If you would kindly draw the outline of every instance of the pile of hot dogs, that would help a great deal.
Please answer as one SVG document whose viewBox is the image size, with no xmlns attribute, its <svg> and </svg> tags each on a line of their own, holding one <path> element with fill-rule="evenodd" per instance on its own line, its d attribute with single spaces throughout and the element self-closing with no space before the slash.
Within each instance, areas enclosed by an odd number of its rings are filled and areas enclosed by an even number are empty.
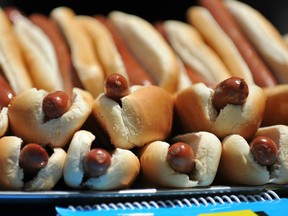
<svg viewBox="0 0 288 216">
<path fill-rule="evenodd" d="M 0 8 L 0 82 L 1 86 L 0 141 L 0 190 L 51 191 L 61 179 L 67 188 L 86 190 L 111 190 L 134 187 L 186 188 L 216 184 L 241 185 L 288 184 L 288 103 L 285 99 L 288 94 L 288 45 L 275 27 L 258 12 L 249 6 L 234 0 L 199 0 L 199 5 L 187 9 L 187 23 L 175 20 L 169 20 L 150 23 L 138 16 L 117 11 L 110 12 L 107 16 L 97 15 L 93 16 L 79 15 L 67 7 L 59 7 L 52 10 L 49 16 L 38 14 L 25 15 L 17 8 Z"/>
</svg>

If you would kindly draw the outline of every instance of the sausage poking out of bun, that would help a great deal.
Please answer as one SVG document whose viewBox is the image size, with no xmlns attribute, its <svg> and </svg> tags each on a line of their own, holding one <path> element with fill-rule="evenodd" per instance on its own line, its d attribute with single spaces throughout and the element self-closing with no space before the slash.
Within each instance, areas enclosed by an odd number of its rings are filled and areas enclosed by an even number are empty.
<svg viewBox="0 0 288 216">
<path fill-rule="evenodd" d="M 84 90 L 76 88 L 73 89 L 73 97 L 71 98 L 64 92 L 60 91 L 50 92 L 43 90 L 38 90 L 33 88 L 14 97 L 9 106 L 9 110 L 8 115 L 12 132 L 17 136 L 21 137 L 26 143 L 36 143 L 43 146 L 48 145 L 51 147 L 63 147 L 67 146 L 74 133 L 81 128 L 84 123 L 89 116 L 92 110 L 93 97 L 90 93 Z"/>
<path fill-rule="evenodd" d="M 1 168 L 0 185 L 1 189 L 6 190 L 15 190 L 36 191 L 51 190 L 53 188 L 63 175 L 63 169 L 66 153 L 62 148 L 47 149 L 37 144 L 30 143 L 28 144 L 24 144 L 21 138 L 14 136 L 5 136 L 0 139 L 0 149 L 1 153 L 0 158 L 0 170 Z"/>
<path fill-rule="evenodd" d="M 85 130 L 80 130 L 75 133 L 70 144 L 67 152 L 67 156 L 64 167 L 64 181 L 69 187 L 76 188 L 82 188 L 92 190 L 107 190 L 127 188 L 133 184 L 140 171 L 140 165 L 139 160 L 135 154 L 128 150 L 117 148 L 108 152 L 107 150 L 91 146 L 96 137 L 90 132 Z"/>
<path fill-rule="evenodd" d="M 218 138 L 222 139 L 231 134 L 239 134 L 246 138 L 250 138 L 254 136 L 262 121 L 265 108 L 266 96 L 263 91 L 263 89 L 255 85 L 247 85 L 244 79 L 236 77 L 231 77 L 218 84 L 215 89 L 208 87 L 202 83 L 198 83 L 179 92 L 176 97 L 175 102 L 176 117 L 184 131 L 185 132 L 207 131 L 215 134 Z"/>
<path fill-rule="evenodd" d="M 105 88 L 104 93 L 100 94 L 95 100 L 93 104 L 93 110 L 92 112 L 97 122 L 109 137 L 111 144 L 117 148 L 130 149 L 142 146 L 154 140 L 165 140 L 170 134 L 172 126 L 173 112 L 173 100 L 171 95 L 167 91 L 160 87 L 151 85 L 143 86 L 129 86 L 126 78 L 119 74 L 112 74 L 107 77 L 104 84 Z"/>
<path fill-rule="evenodd" d="M 221 142 L 214 134 L 207 132 L 198 132 L 196 133 L 190 133 L 179 135 L 172 139 L 171 144 L 163 141 L 155 141 L 148 144 L 141 149 L 139 155 L 142 173 L 145 180 L 146 181 L 153 186 L 157 187 L 180 188 L 187 188 L 201 186 L 209 186 L 213 182 L 216 175 L 221 154 Z"/>
</svg>

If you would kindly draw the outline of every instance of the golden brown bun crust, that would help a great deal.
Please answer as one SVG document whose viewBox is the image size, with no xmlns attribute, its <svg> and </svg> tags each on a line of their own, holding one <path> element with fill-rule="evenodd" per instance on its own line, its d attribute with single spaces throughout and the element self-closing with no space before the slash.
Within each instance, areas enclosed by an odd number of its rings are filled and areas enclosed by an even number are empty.
<svg viewBox="0 0 288 216">
<path fill-rule="evenodd" d="M 177 61 L 177 57 L 171 48 L 163 38 L 159 32 L 154 28 L 154 26 L 145 20 L 137 16 L 125 13 L 118 11 L 113 11 L 108 14 L 108 17 L 116 28 L 118 33 L 129 48 L 142 65 L 156 82 L 157 85 L 163 88 L 172 93 L 177 90 L 179 75 L 179 65 Z"/>
<path fill-rule="evenodd" d="M 170 167 L 166 160 L 168 149 L 170 145 L 166 142 L 162 141 L 155 141 L 142 148 L 140 155 L 140 162 L 143 175 L 146 180 L 154 186 L 162 187 L 186 188 L 200 186 L 209 186 L 213 181 L 216 175 L 221 155 L 221 141 L 214 135 L 207 132 L 200 132 L 196 133 L 190 133 L 178 136 L 173 139 L 174 142 L 185 142 L 191 146 L 195 154 L 195 161 L 196 165 L 194 170 L 189 175 L 176 172 Z"/>
<path fill-rule="evenodd" d="M 134 147 L 139 147 L 155 140 L 165 140 L 170 134 L 172 125 L 173 113 L 173 100 L 171 95 L 161 87 L 153 86 L 133 86 L 137 88 L 134 92 L 133 87 L 131 93 L 121 99 L 122 104 L 121 107 L 118 103 L 102 94 L 94 101 L 93 108 L 93 114 L 97 121 L 106 132 L 110 138 L 111 143 L 116 147 L 127 149 L 130 149 Z"/>
<path fill-rule="evenodd" d="M 201 83 L 192 86 L 178 93 L 175 100 L 176 117 L 178 118 L 185 132 L 207 131 L 213 133 L 222 140 L 227 135 L 236 133 L 246 138 L 250 138 L 254 135 L 261 123 L 265 107 L 266 100 L 266 96 L 261 88 L 255 85 L 249 85 L 249 95 L 246 101 L 243 105 L 233 105 L 229 104 L 222 109 L 218 115 L 212 104 L 212 98 L 214 91 L 213 89 L 208 87 Z"/>
<path fill-rule="evenodd" d="M 65 162 L 64 171 L 64 177 L 65 183 L 69 186 L 73 188 L 87 188 L 91 190 L 107 190 L 127 188 L 133 184 L 140 171 L 140 165 L 139 160 L 136 155 L 129 150 L 119 149 L 116 148 L 111 154 L 111 164 L 106 173 L 96 178 L 89 178 L 84 181 L 83 179 L 84 175 L 83 166 L 83 159 L 88 151 L 90 151 L 92 143 L 95 138 L 93 134 L 89 132 L 84 130 L 80 130 L 74 134 L 73 138 L 69 146 L 67 153 L 67 158 Z"/>
<path fill-rule="evenodd" d="M 77 88 L 72 89 L 75 97 L 69 110 L 60 117 L 58 118 L 43 122 L 44 117 L 44 113 L 42 109 L 42 103 L 43 99 L 49 92 L 42 90 L 37 90 L 33 88 L 22 93 L 15 97 L 10 103 L 8 115 L 11 128 L 14 134 L 20 137 L 26 142 L 33 142 L 43 146 L 48 145 L 52 147 L 65 147 L 73 136 L 74 132 L 78 130 L 84 123 L 92 111 L 93 96 L 88 92 Z"/>
<path fill-rule="evenodd" d="M 288 103 L 287 99 L 288 95 L 288 86 L 287 84 L 283 84 L 281 85 L 277 85 L 273 87 L 263 89 L 265 94 L 266 94 L 267 98 L 263 120 L 261 125 L 264 126 L 269 126 L 279 124 L 283 124 L 287 125 L 288 123 L 288 111 L 287 113 L 288 107 Z"/>
<path fill-rule="evenodd" d="M 259 129 L 254 137 L 262 135 L 267 136 L 273 140 L 278 147 L 278 151 L 279 153 L 277 161 L 273 165 L 268 168 L 265 166 L 259 164 L 254 158 L 250 150 L 249 143 L 242 137 L 238 135 L 231 135 L 225 138 L 222 143 L 222 154 L 219 166 L 218 174 L 217 179 L 218 177 L 222 180 L 227 183 L 234 184 L 257 185 L 261 185 L 269 183 L 284 184 L 288 183 L 288 169 L 287 154 L 288 132 L 288 127 L 285 125 L 276 125 L 272 126 L 259 128 Z"/>
</svg>

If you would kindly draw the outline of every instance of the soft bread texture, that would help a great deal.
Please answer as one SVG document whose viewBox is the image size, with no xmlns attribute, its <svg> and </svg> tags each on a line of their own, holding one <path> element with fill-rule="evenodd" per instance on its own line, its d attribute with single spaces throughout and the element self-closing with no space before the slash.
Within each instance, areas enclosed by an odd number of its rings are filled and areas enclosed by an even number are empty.
<svg viewBox="0 0 288 216">
<path fill-rule="evenodd" d="M 218 138 L 222 139 L 230 134 L 239 134 L 246 138 L 252 137 L 256 132 L 262 121 L 266 102 L 266 96 L 261 88 L 255 85 L 249 85 L 249 94 L 244 105 L 237 105 L 227 104 L 218 114 L 213 106 L 212 101 L 214 90 L 201 83 L 199 83 L 183 90 L 176 95 L 175 102 L 176 118 L 179 118 L 179 121 L 183 128 L 184 132 L 188 132 L 207 131 L 215 134 Z"/>
<path fill-rule="evenodd" d="M 138 175 L 140 171 L 140 165 L 139 160 L 136 155 L 129 150 L 120 149 L 116 148 L 112 153 L 111 164 L 106 173 L 98 177 L 90 178 L 86 180 L 83 179 L 84 175 L 83 166 L 83 159 L 88 151 L 90 151 L 92 143 L 96 137 L 88 131 L 80 130 L 74 134 L 73 138 L 69 146 L 67 153 L 67 158 L 65 162 L 64 171 L 64 179 L 66 184 L 71 187 L 76 188 L 86 188 L 92 190 L 108 190 L 126 188 L 132 185 Z"/>
<path fill-rule="evenodd" d="M 282 85 L 277 85 L 273 87 L 263 89 L 267 97 L 266 105 L 265 106 L 265 110 L 263 118 L 261 125 L 264 126 L 270 126 L 278 124 L 283 124 L 288 125 L 288 111 L 287 113 L 288 107 L 288 103 L 287 99 L 288 95 L 288 85 L 286 84 L 280 84 Z"/>
<path fill-rule="evenodd" d="M 60 73 L 56 55 L 53 45 L 49 39 L 43 31 L 37 26 L 32 23 L 27 17 L 23 16 L 19 16 L 19 18 L 15 21 L 13 26 L 18 39 L 23 49 L 23 55 L 26 61 L 27 67 L 35 88 L 44 89 L 48 91 L 64 90 L 64 83 Z"/>
<path fill-rule="evenodd" d="M 22 169 L 21 170 L 18 163 L 19 159 L 19 155 L 21 147 L 23 141 L 21 138 L 14 136 L 5 136 L 1 138 L 0 139 L 0 171 L 1 169 L 0 176 L 0 186 L 2 190 L 20 190 L 23 188 L 24 184 L 23 180 L 24 176 L 24 173 Z"/>
<path fill-rule="evenodd" d="M 1 25 L 0 32 L 0 65 L 11 87 L 14 91 L 17 94 L 28 89 L 32 88 L 33 84 L 27 69 L 25 63 L 23 56 L 23 51 L 21 47 L 11 24 L 2 8 L 0 8 L 0 21 Z"/>
<path fill-rule="evenodd" d="M 50 190 L 53 188 L 63 175 L 63 170 L 64 162 L 66 157 L 66 153 L 63 149 L 59 148 L 52 149 L 54 151 L 49 158 L 47 165 L 40 170 L 34 178 L 27 182 L 24 182 L 24 173 L 23 169 L 19 165 L 19 159 L 21 148 L 23 141 L 21 138 L 14 136 L 5 136 L 0 139 L 0 148 L 1 152 L 0 157 L 0 169 L 1 167 L 0 185 L 1 189 L 6 190 L 18 190 L 37 191 Z"/>
<path fill-rule="evenodd" d="M 231 76 L 230 72 L 229 72 L 224 64 L 217 54 L 207 45 L 201 35 L 196 28 L 186 23 L 175 20 L 168 20 L 163 22 L 163 26 L 167 35 L 169 42 L 182 61 L 186 63 L 190 67 L 197 73 L 202 75 L 208 82 L 213 83 L 218 83 L 226 79 Z"/>
<path fill-rule="evenodd" d="M 240 77 L 245 79 L 248 84 L 254 84 L 254 80 L 251 72 L 248 66 L 245 62 L 234 43 L 229 37 L 222 29 L 219 24 L 218 24 L 210 13 L 206 8 L 199 6 L 193 6 L 187 9 L 187 18 L 188 22 L 194 26 L 198 30 L 205 40 L 208 45 L 217 53 L 227 67 L 230 73 L 234 76 Z"/>
<path fill-rule="evenodd" d="M 8 109 L 7 107 L 3 107 L 0 113 L 0 137 L 4 136 L 6 133 L 9 127 L 8 114 Z"/>
<path fill-rule="evenodd" d="M 79 15 L 75 17 L 75 18 L 79 24 L 88 34 L 93 42 L 94 48 L 96 53 L 103 68 L 106 77 L 107 76 L 116 72 L 124 76 L 128 80 L 129 80 L 124 63 L 118 51 L 112 36 L 108 29 L 100 22 L 95 18 L 89 16 Z"/>
<path fill-rule="evenodd" d="M 288 167 L 287 156 L 288 150 L 287 146 L 288 140 L 288 127 L 285 125 L 276 125 L 272 126 L 259 128 L 255 136 L 264 135 L 269 137 L 275 142 L 278 147 L 279 156 L 276 162 L 270 167 L 263 166 L 256 162 L 250 150 L 249 144 L 244 138 L 239 135 L 231 135 L 225 138 L 222 143 L 223 147 L 222 150 L 222 154 L 219 166 L 218 176 L 227 183 L 234 184 L 257 185 L 261 185 L 269 183 L 282 184 L 286 184 L 288 181 Z"/>
<path fill-rule="evenodd" d="M 160 87 L 156 86 L 132 86 L 130 94 L 122 98 L 121 99 L 121 107 L 118 103 L 102 94 L 94 101 L 93 108 L 93 114 L 99 124 L 105 131 L 110 138 L 111 143 L 116 147 L 126 149 L 131 149 L 134 147 L 139 147 L 156 140 L 165 140 L 170 134 L 172 126 L 173 112 L 173 100 L 171 95 L 167 91 Z"/>
<path fill-rule="evenodd" d="M 72 9 L 65 7 L 59 7 L 52 10 L 50 14 L 51 19 L 55 21 L 61 30 L 65 37 L 69 45 L 71 52 L 71 56 L 73 65 L 80 80 L 83 87 L 93 95 L 93 97 L 97 97 L 102 91 L 103 93 L 104 75 L 103 69 L 93 48 L 93 44 L 88 34 L 83 29 L 75 19 L 76 15 Z"/>
<path fill-rule="evenodd" d="M 176 172 L 168 165 L 166 158 L 170 144 L 163 141 L 155 141 L 147 145 L 141 150 L 140 157 L 141 170 L 145 179 L 154 186 L 161 187 L 186 188 L 200 186 L 209 186 L 213 181 L 216 175 L 221 155 L 221 142 L 216 136 L 208 132 L 199 132 L 195 133 L 190 133 L 178 136 L 173 139 L 173 142 L 185 142 L 191 146 L 195 154 L 195 162 L 196 162 L 194 170 L 189 175 Z"/>
<path fill-rule="evenodd" d="M 273 24 L 264 17 L 260 12 L 248 5 L 239 1 L 231 0 L 224 1 L 226 6 L 233 16 L 237 21 L 243 31 L 257 50 L 258 52 L 272 70 L 279 83 L 288 83 L 288 50 L 285 44 L 283 37 Z"/>
<path fill-rule="evenodd" d="M 72 100 L 72 105 L 68 111 L 61 116 L 61 117 L 44 122 L 44 113 L 42 109 L 42 102 L 44 98 L 48 93 L 47 91 L 33 88 L 16 96 L 10 103 L 8 115 L 11 128 L 14 134 L 20 137 L 26 142 L 33 142 L 43 146 L 48 145 L 52 147 L 65 147 L 68 143 L 74 134 L 84 123 L 89 116 L 92 110 L 93 97 L 90 93 L 82 89 L 74 88 L 73 92 L 75 96 Z"/>
<path fill-rule="evenodd" d="M 177 90 L 179 73 L 179 67 L 176 56 L 175 54 L 161 35 L 154 27 L 154 26 L 145 20 L 137 16 L 125 13 L 118 11 L 113 11 L 108 14 L 108 17 L 112 22 L 116 28 L 119 34 L 132 52 L 139 61 L 146 69 L 150 75 L 156 82 L 159 86 L 165 89 L 170 92 L 174 92 Z"/>
</svg>

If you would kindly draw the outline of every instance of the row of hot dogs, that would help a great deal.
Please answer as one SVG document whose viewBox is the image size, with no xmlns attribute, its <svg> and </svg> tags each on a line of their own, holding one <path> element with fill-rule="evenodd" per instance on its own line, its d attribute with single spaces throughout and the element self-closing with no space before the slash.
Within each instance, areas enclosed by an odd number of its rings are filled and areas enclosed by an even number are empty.
<svg viewBox="0 0 288 216">
<path fill-rule="evenodd" d="M 61 178 L 67 187 L 74 189 L 108 190 L 131 187 L 141 181 L 141 187 L 147 186 L 177 188 L 208 186 L 214 183 L 257 185 L 272 183 L 288 184 L 288 163 L 287 158 L 288 120 L 287 103 L 284 99 L 288 93 L 287 76 L 288 49 L 283 38 L 263 16 L 249 6 L 234 0 L 200 0 L 198 6 L 193 6 L 187 10 L 187 23 L 174 20 L 161 21 L 153 25 L 140 17 L 115 10 L 106 16 L 98 15 L 94 17 L 75 14 L 69 7 L 59 7 L 52 10 L 49 17 L 39 14 L 25 15 L 17 8 L 0 8 L 0 15 L 1 114 L 0 163 L 0 189 L 5 190 L 52 190 Z"/>
</svg>

